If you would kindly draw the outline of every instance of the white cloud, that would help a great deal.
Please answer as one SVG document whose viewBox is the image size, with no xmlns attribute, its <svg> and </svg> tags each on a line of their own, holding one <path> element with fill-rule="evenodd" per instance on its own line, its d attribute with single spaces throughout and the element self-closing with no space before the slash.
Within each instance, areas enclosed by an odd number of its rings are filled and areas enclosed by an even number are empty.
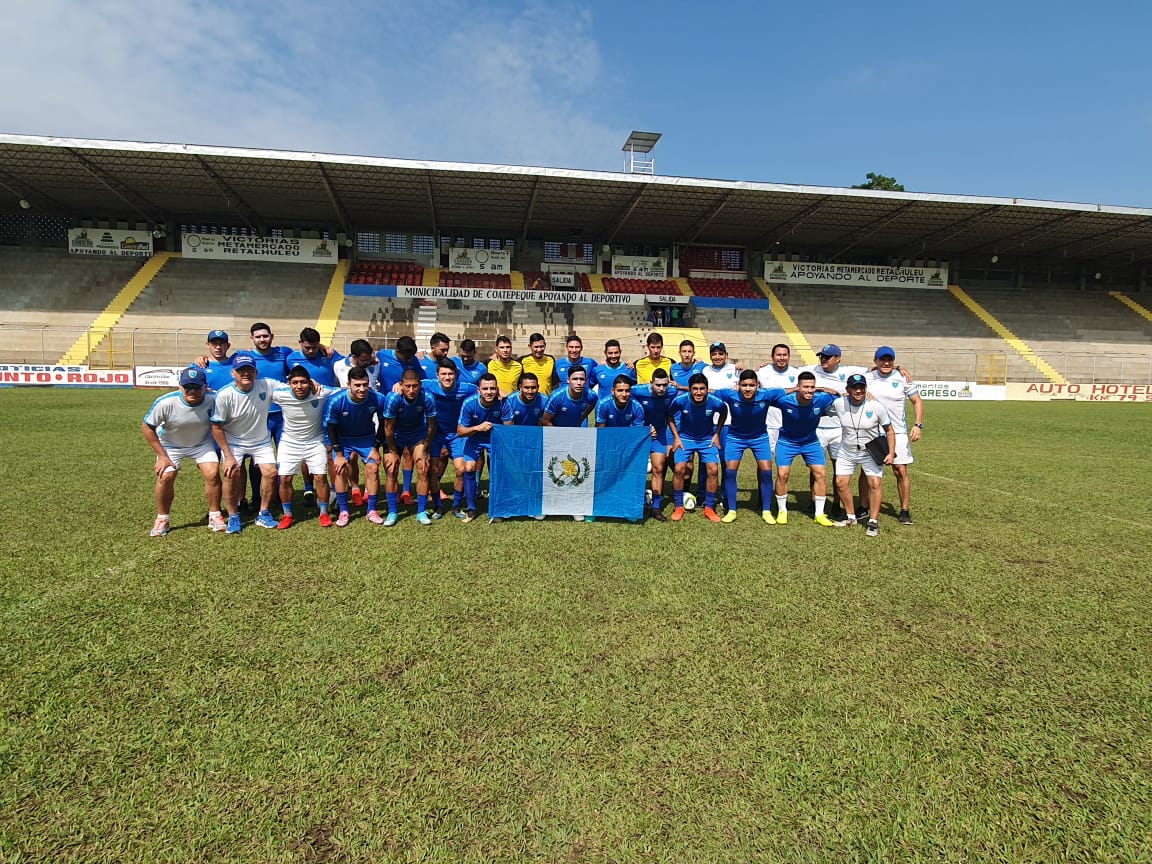
<svg viewBox="0 0 1152 864">
<path fill-rule="evenodd" d="M 296 0 L 271 6 L 213 1 L 162 6 L 125 0 L 40 0 L 6 10 L 6 31 L 20 35 L 0 55 L 0 80 L 26 82 L 0 91 L 0 132 L 330 151 L 417 158 L 613 168 L 622 132 L 601 122 L 597 94 L 606 88 L 590 15 L 582 7 L 536 3 L 502 9 L 449 0 L 432 0 L 417 7 L 401 0 L 345 3 L 335 12 Z"/>
</svg>

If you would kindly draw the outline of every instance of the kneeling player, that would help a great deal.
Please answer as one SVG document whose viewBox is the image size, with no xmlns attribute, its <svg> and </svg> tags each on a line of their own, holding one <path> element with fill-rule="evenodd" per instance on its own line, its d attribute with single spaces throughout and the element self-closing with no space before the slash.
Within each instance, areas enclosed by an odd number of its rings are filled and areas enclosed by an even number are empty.
<svg viewBox="0 0 1152 864">
<path fill-rule="evenodd" d="M 706 493 L 704 515 L 710 521 L 720 523 L 721 519 L 715 511 L 715 503 L 718 484 L 719 445 L 720 433 L 729 411 L 722 400 L 708 392 L 708 381 L 702 373 L 696 373 L 689 378 L 689 392 L 676 397 L 669 408 L 669 423 L 673 433 L 675 466 L 674 483 L 675 508 L 671 516 L 672 521 L 681 521 L 684 517 L 684 487 L 691 474 L 693 456 L 697 455 L 706 472 Z"/>
<path fill-rule="evenodd" d="M 296 365 L 288 372 L 288 384 L 276 386 L 272 394 L 273 402 L 282 408 L 282 432 L 278 452 L 279 493 L 283 514 L 277 526 L 282 531 L 293 525 L 294 476 L 303 464 L 319 498 L 319 523 L 321 527 L 331 527 L 333 523 L 328 513 L 329 493 L 327 477 L 328 449 L 325 444 L 323 422 L 327 399 L 341 391 L 337 388 L 314 386 L 307 369 L 301 365 Z"/>
<path fill-rule="evenodd" d="M 154 492 L 157 514 L 150 536 L 166 536 L 170 527 L 170 511 L 174 496 L 175 479 L 184 459 L 192 459 L 203 474 L 205 495 L 209 511 L 209 526 L 213 532 L 226 530 L 226 523 L 221 513 L 221 482 L 219 472 L 219 459 L 211 434 L 211 416 L 214 409 L 214 396 L 206 392 L 205 373 L 200 369 L 192 367 L 182 371 L 179 380 L 180 390 L 166 394 L 155 401 L 142 422 L 142 434 L 156 454 L 155 472 L 157 477 Z"/>
<path fill-rule="evenodd" d="M 379 470 L 382 448 L 386 446 L 383 433 L 383 422 L 376 423 L 381 409 L 379 394 L 370 389 L 368 370 L 358 367 L 348 371 L 348 389 L 341 391 L 330 398 L 325 412 L 325 426 L 331 447 L 333 476 L 339 512 L 335 525 L 343 528 L 350 523 L 348 486 L 349 476 L 349 458 L 354 454 L 361 457 L 365 470 L 368 509 L 365 518 L 374 525 L 385 522 L 378 512 Z"/>
<path fill-rule="evenodd" d="M 381 415 L 389 450 L 384 459 L 386 474 L 386 490 L 389 512 L 383 524 L 388 528 L 397 524 L 399 512 L 399 468 L 404 454 L 410 454 L 416 472 L 417 486 L 417 522 L 422 525 L 430 525 L 433 519 L 427 514 L 429 455 L 437 427 L 435 399 L 423 390 L 420 373 L 410 369 L 403 373 L 399 384 L 400 392 L 388 394 Z"/>
</svg>

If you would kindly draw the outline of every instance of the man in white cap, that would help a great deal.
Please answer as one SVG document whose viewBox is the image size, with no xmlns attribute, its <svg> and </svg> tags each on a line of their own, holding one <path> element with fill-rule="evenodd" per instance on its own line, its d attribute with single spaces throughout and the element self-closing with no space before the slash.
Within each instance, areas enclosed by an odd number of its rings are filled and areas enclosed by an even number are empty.
<svg viewBox="0 0 1152 864">
<path fill-rule="evenodd" d="M 838 345 L 830 343 L 822 346 L 817 352 L 819 363 L 799 370 L 810 372 L 815 376 L 817 388 L 832 390 L 841 395 L 845 395 L 845 383 L 848 376 L 855 374 L 864 374 L 868 371 L 864 366 L 842 366 L 842 350 Z M 836 417 L 822 416 L 816 433 L 821 446 L 826 450 L 834 473 L 842 436 L 842 428 Z M 833 517 L 839 516 L 837 505 L 833 504 Z"/>
</svg>

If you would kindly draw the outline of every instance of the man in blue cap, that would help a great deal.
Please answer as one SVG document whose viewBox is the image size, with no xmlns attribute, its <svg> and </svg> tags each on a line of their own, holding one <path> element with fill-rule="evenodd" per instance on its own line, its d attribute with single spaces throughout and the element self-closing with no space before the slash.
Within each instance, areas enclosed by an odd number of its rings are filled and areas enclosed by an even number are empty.
<svg viewBox="0 0 1152 864">
<path fill-rule="evenodd" d="M 207 392 L 205 371 L 194 366 L 182 370 L 179 379 L 179 389 L 161 396 L 152 405 L 142 421 L 142 435 L 156 454 L 155 471 L 157 479 L 154 491 L 157 514 L 150 536 L 159 537 L 169 533 L 171 507 L 174 497 L 175 480 L 184 460 L 194 460 L 204 477 L 206 498 L 209 510 L 209 527 L 214 531 L 222 531 L 226 527 L 220 510 L 221 490 L 217 452 L 212 437 L 210 419 L 215 406 L 214 394 Z"/>
<path fill-rule="evenodd" d="M 842 366 L 842 351 L 839 345 L 829 343 L 822 346 L 817 352 L 818 364 L 801 369 L 814 375 L 817 387 L 833 391 L 840 395 L 845 395 L 845 382 L 851 374 L 864 374 L 869 370 L 861 366 Z M 826 450 L 833 474 L 842 436 L 842 430 L 839 422 L 835 417 L 823 416 L 816 431 L 820 446 Z M 838 505 L 834 502 L 832 508 L 834 518 L 839 515 Z M 809 482 L 814 485 L 814 479 Z"/>
<path fill-rule="evenodd" d="M 923 414 L 924 404 L 916 384 L 910 382 L 895 361 L 896 353 L 892 347 L 884 345 L 877 348 L 874 355 L 876 368 L 867 375 L 869 393 L 886 408 L 895 434 L 895 445 L 892 466 L 897 482 L 900 509 L 898 516 L 900 524 L 910 526 L 913 522 L 910 512 L 910 478 L 909 467 L 913 461 L 910 445 L 920 439 L 923 428 Z M 909 428 L 906 413 L 906 401 L 911 401 L 915 415 L 915 423 Z"/>
</svg>

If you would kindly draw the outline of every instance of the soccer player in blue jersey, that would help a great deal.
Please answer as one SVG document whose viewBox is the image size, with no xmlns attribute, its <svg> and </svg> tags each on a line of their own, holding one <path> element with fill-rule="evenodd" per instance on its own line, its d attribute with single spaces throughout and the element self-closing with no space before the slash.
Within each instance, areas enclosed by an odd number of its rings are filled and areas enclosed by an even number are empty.
<svg viewBox="0 0 1152 864">
<path fill-rule="evenodd" d="M 387 394 L 381 414 L 389 447 L 384 459 L 386 474 L 386 490 L 389 512 L 384 522 L 385 527 L 391 527 L 398 521 L 400 500 L 398 474 L 403 454 L 410 454 L 414 466 L 417 485 L 417 522 L 422 525 L 429 525 L 433 522 L 427 511 L 429 471 L 429 457 L 437 431 L 437 416 L 435 399 L 423 389 L 421 375 L 415 370 L 405 370 L 400 381 L 400 392 Z"/>
<path fill-rule="evenodd" d="M 155 537 L 168 535 L 170 524 L 170 511 L 174 496 L 175 479 L 183 461 L 187 459 L 194 461 L 204 477 L 205 495 L 209 510 L 209 526 L 214 532 L 227 529 L 221 513 L 221 483 L 219 473 L 219 462 L 211 432 L 211 418 L 214 408 L 214 395 L 206 392 L 206 375 L 202 369 L 190 367 L 183 370 L 179 378 L 179 390 L 166 394 L 155 401 L 142 421 L 142 435 L 156 454 L 155 471 L 157 478 L 154 492 L 157 514 L 150 536 Z"/>
<path fill-rule="evenodd" d="M 436 435 L 430 450 L 431 471 L 429 483 L 429 491 L 434 508 L 431 519 L 440 519 L 443 515 L 443 502 L 440 494 L 442 477 L 450 458 L 456 468 L 452 504 L 454 511 L 459 511 L 463 497 L 463 456 L 456 460 L 452 456 L 452 449 L 457 437 L 460 413 L 465 401 L 479 391 L 475 385 L 460 381 L 458 368 L 451 360 L 443 359 L 437 368 L 437 377 L 435 381 L 426 382 L 423 388 L 434 400 L 436 407 Z"/>
<path fill-rule="evenodd" d="M 426 375 L 417 355 L 417 344 L 411 336 L 400 336 L 392 350 L 382 349 L 377 352 L 379 384 L 380 391 L 385 394 L 399 392 L 401 378 L 404 372 L 411 370 L 416 371 L 422 380 Z M 405 454 L 402 460 L 403 482 L 399 501 L 409 507 L 413 502 L 411 495 L 411 484 L 413 473 L 413 464 L 410 454 Z"/>
<path fill-rule="evenodd" d="M 675 467 L 674 484 L 675 508 L 671 516 L 672 521 L 681 521 L 684 516 L 684 486 L 692 472 L 692 459 L 695 454 L 706 468 L 706 490 L 704 516 L 712 522 L 720 522 L 722 518 L 714 511 L 718 484 L 719 444 L 719 431 L 729 413 L 725 402 L 709 392 L 707 380 L 701 372 L 689 378 L 689 393 L 676 396 L 669 409 L 669 425 L 673 435 Z"/>
<path fill-rule="evenodd" d="M 481 376 L 488 371 L 487 366 L 483 363 L 476 360 L 476 353 L 477 347 L 475 341 L 471 339 L 464 339 L 458 345 L 458 355 L 452 359 L 459 371 L 458 381 L 476 386 Z"/>
<path fill-rule="evenodd" d="M 608 339 L 604 347 L 605 362 L 596 366 L 591 374 L 588 386 L 593 387 L 597 393 L 606 395 L 611 392 L 613 383 L 618 375 L 623 374 L 628 376 L 635 384 L 636 378 L 635 369 L 622 361 L 622 347 L 617 339 Z"/>
<path fill-rule="evenodd" d="M 802 456 L 813 478 L 812 489 L 815 511 L 815 521 L 822 526 L 831 527 L 836 524 L 824 513 L 827 488 L 826 459 L 816 431 L 826 408 L 835 402 L 839 392 L 828 389 L 817 392 L 816 377 L 810 370 L 799 373 L 795 390 L 772 389 L 768 391 L 768 401 L 781 409 L 782 424 L 775 452 L 777 476 L 775 490 L 777 505 L 776 524 L 783 525 L 788 523 L 787 496 L 791 465 L 797 456 Z"/>
<path fill-rule="evenodd" d="M 555 372 L 560 385 L 566 384 L 569 371 L 573 366 L 582 366 L 588 376 L 592 376 L 597 365 L 591 358 L 582 356 L 583 345 L 579 335 L 572 334 L 567 337 L 565 345 L 566 355 L 555 360 Z"/>
<path fill-rule="evenodd" d="M 659 368 L 653 371 L 651 382 L 645 385 L 638 385 L 632 388 L 632 397 L 644 408 L 647 421 L 652 431 L 652 442 L 650 455 L 652 499 L 648 516 L 658 522 L 667 521 L 661 510 L 667 459 L 671 442 L 668 423 L 668 410 L 673 397 L 670 391 L 670 377 L 666 370 Z"/>
<path fill-rule="evenodd" d="M 679 346 L 680 361 L 672 364 L 670 371 L 671 381 L 671 387 L 674 396 L 689 392 L 688 380 L 694 375 L 703 372 L 706 364 L 695 358 L 695 343 L 689 339 L 683 339 Z"/>
<path fill-rule="evenodd" d="M 632 398 L 632 381 L 628 376 L 621 374 L 614 381 L 611 395 L 599 400 L 596 407 L 595 418 L 597 428 L 643 427 L 648 425 L 645 410 L 641 403 Z"/>
<path fill-rule="evenodd" d="M 269 325 L 263 322 L 257 322 L 250 326 L 250 338 L 254 347 L 250 352 L 256 359 L 258 377 L 282 383 L 286 383 L 288 367 L 286 360 L 293 351 L 286 346 L 277 346 L 273 344 L 274 336 Z M 283 415 L 279 405 L 273 404 L 269 410 L 268 421 L 269 430 L 275 445 L 279 446 L 283 425 Z M 260 499 L 261 474 L 257 466 L 250 461 L 248 465 L 248 477 L 251 488 L 250 501 L 255 502 Z"/>
<path fill-rule="evenodd" d="M 553 393 L 548 399 L 541 420 L 541 425 L 561 427 L 580 427 L 596 406 L 596 396 L 586 389 L 587 374 L 583 367 L 575 367 L 570 370 L 567 386 Z"/>
<path fill-rule="evenodd" d="M 315 328 L 307 327 L 302 329 L 299 338 L 299 349 L 289 354 L 285 361 L 289 367 L 300 365 L 307 369 L 311 378 L 321 385 L 331 387 L 339 386 L 333 365 L 343 356 L 332 349 L 324 350 L 319 333 Z"/>
<path fill-rule="evenodd" d="M 436 332 L 430 337 L 428 350 L 417 357 L 423 371 L 423 379 L 430 381 L 436 381 L 438 374 L 438 369 L 440 361 L 449 359 L 450 345 L 450 338 L 442 332 Z"/>
<path fill-rule="evenodd" d="M 504 425 L 540 426 L 545 407 L 545 398 L 539 395 L 539 382 L 535 373 L 526 372 L 521 375 L 519 389 L 503 400 L 501 419 Z"/>
<path fill-rule="evenodd" d="M 720 389 L 714 393 L 728 405 L 731 421 L 723 441 L 724 481 L 727 510 L 722 521 L 728 524 L 736 519 L 736 501 L 739 465 L 745 451 L 751 450 L 756 461 L 761 502 L 770 502 L 773 484 L 772 467 L 772 447 L 767 431 L 767 417 L 772 404 L 769 398 L 770 390 L 760 388 L 755 370 L 743 370 L 740 375 L 737 389 Z M 765 505 L 761 512 L 762 520 L 768 524 L 776 524 L 771 512 Z"/>
<path fill-rule="evenodd" d="M 462 407 L 457 428 L 457 436 L 452 455 L 463 460 L 464 488 L 467 510 L 462 514 L 454 509 L 454 514 L 465 522 L 472 522 L 477 516 L 476 502 L 479 470 L 482 466 L 484 454 L 490 450 L 491 429 L 501 422 L 501 401 L 497 379 L 492 373 L 485 373 L 478 383 L 478 393 L 468 398 Z"/>
<path fill-rule="evenodd" d="M 355 453 L 364 464 L 368 497 L 366 519 L 373 524 L 382 524 L 384 520 L 378 512 L 379 470 L 383 451 L 386 447 L 383 422 L 377 423 L 382 397 L 370 388 L 368 372 L 358 367 L 348 371 L 348 389 L 341 391 L 329 399 L 325 415 L 325 424 L 332 454 L 333 476 L 338 506 L 337 527 L 346 527 L 350 521 L 348 486 L 349 466 L 348 460 Z"/>
<path fill-rule="evenodd" d="M 207 338 L 207 354 L 199 364 L 205 368 L 207 385 L 211 390 L 218 391 L 232 383 L 232 359 L 228 352 L 230 346 L 229 335 L 225 331 L 219 329 L 210 331 Z"/>
</svg>

